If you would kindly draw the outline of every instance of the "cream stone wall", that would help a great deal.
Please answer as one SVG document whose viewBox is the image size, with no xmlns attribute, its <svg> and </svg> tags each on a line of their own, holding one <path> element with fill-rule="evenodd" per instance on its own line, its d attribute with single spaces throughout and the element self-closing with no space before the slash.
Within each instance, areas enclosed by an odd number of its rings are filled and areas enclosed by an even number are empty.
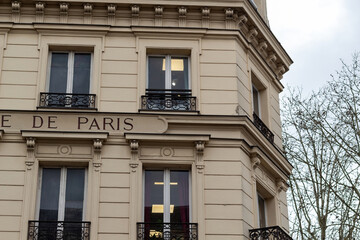
<svg viewBox="0 0 360 240">
<path fill-rule="evenodd" d="M 93 0 L 86 3 L 71 0 L 64 2 L 49 0 L 43 2 L 3 0 L 0 4 L 0 240 L 28 240 L 28 220 L 36 220 L 39 209 L 40 172 L 42 167 L 86 167 L 86 181 L 84 221 L 91 221 L 91 240 L 137 239 L 136 222 L 143 222 L 144 176 L 145 169 L 185 169 L 190 171 L 191 222 L 198 223 L 198 240 L 249 239 L 249 230 L 259 227 L 257 193 L 265 199 L 268 225 L 277 225 L 288 231 L 286 184 L 292 168 L 282 153 L 279 95 L 283 88 L 280 81 L 292 61 L 267 27 L 266 0 L 255 0 L 257 11 L 248 0 L 204 1 L 185 1 L 181 7 L 178 2 L 169 0 L 143 1 L 120 0 L 113 4 L 99 0 Z M 92 52 L 90 93 L 96 94 L 95 109 L 91 110 L 39 108 L 40 92 L 48 92 L 49 53 L 60 50 Z M 191 94 L 197 99 L 196 111 L 141 111 L 141 98 L 147 86 L 147 56 L 152 54 L 175 54 L 189 57 Z M 252 84 L 260 86 L 261 121 L 274 133 L 274 144 L 270 143 L 254 124 L 252 90 Z M 105 124 L 106 118 L 122 124 L 117 130 Z M 90 121 L 82 125 L 79 116 Z M 124 119 L 131 119 L 128 125 Z"/>
</svg>

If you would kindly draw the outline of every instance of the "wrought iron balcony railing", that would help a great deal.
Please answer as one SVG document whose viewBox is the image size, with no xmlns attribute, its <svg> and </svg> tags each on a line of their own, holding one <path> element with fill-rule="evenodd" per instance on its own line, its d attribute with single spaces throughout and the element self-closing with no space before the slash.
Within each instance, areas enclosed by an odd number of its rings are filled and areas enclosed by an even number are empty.
<svg viewBox="0 0 360 240">
<path fill-rule="evenodd" d="M 29 221 L 28 230 L 28 240 L 90 240 L 90 222 L 75 222 L 53 221 Z"/>
<path fill-rule="evenodd" d="M 90 109 L 95 108 L 95 99 L 96 95 L 94 94 L 81 94 L 59 93 L 53 93 L 44 92 L 40 93 L 40 98 L 39 107 L 54 108 L 83 108 Z"/>
<path fill-rule="evenodd" d="M 170 90 L 158 89 L 146 89 L 146 95 L 141 96 L 142 107 L 141 105 L 142 110 L 162 110 L 185 111 L 196 111 L 196 97 L 191 96 L 191 90 L 176 90 L 168 89 Z"/>
<path fill-rule="evenodd" d="M 274 143 L 274 135 L 269 129 L 255 113 L 253 113 L 254 124 L 258 129 L 265 137 L 269 142 Z"/>
<path fill-rule="evenodd" d="M 151 240 L 155 239 L 164 240 L 198 240 L 198 227 L 197 223 L 137 223 L 137 240 Z"/>
<path fill-rule="evenodd" d="M 271 227 L 261 228 L 249 230 L 250 234 L 250 239 L 253 240 L 292 240 L 292 239 L 283 229 L 278 226 L 275 226 Z"/>
</svg>

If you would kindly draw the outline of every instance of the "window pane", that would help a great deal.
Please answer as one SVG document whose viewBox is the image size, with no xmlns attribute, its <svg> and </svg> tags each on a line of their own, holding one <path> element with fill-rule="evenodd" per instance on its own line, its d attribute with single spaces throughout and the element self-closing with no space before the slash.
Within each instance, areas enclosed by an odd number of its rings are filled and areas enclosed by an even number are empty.
<svg viewBox="0 0 360 240">
<path fill-rule="evenodd" d="M 163 206 L 164 194 L 164 182 L 163 171 L 146 171 L 145 174 L 145 222 L 159 223 L 163 222 L 163 214 L 164 210 Z"/>
<path fill-rule="evenodd" d="M 259 194 L 258 196 L 258 209 L 259 213 L 258 211 L 259 217 L 258 215 L 259 219 L 259 227 L 262 228 L 266 227 L 266 222 L 265 205 L 265 201 Z"/>
<path fill-rule="evenodd" d="M 67 171 L 66 187 L 65 208 L 65 221 L 82 221 L 83 211 L 84 194 L 85 174 L 85 169 L 77 168 L 68 168 Z"/>
<path fill-rule="evenodd" d="M 67 85 L 68 63 L 68 53 L 52 53 L 51 65 L 50 72 L 50 79 L 49 92 L 56 93 L 66 93 Z"/>
<path fill-rule="evenodd" d="M 73 88 L 73 93 L 78 94 L 88 94 L 89 92 L 90 87 L 91 59 L 91 53 L 77 53 L 75 54 L 74 65 Z"/>
<path fill-rule="evenodd" d="M 253 96 L 253 106 L 255 114 L 259 117 L 260 117 L 260 112 L 259 97 L 259 93 L 257 89 L 253 86 L 252 88 Z"/>
<path fill-rule="evenodd" d="M 189 223 L 189 171 L 171 171 L 170 174 L 170 218 L 171 222 L 180 223 Z"/>
<path fill-rule="evenodd" d="M 42 178 L 41 193 L 40 206 L 39 221 L 57 221 L 58 219 L 59 192 L 60 188 L 60 175 L 61 169 L 57 168 L 44 168 L 42 172 Z"/>
<path fill-rule="evenodd" d="M 189 77 L 188 66 L 188 58 L 186 57 L 180 58 L 182 57 L 172 57 L 171 60 L 171 89 L 175 89 L 179 90 L 184 89 L 189 89 L 189 82 L 188 75 Z"/>
<path fill-rule="evenodd" d="M 149 57 L 148 70 L 149 75 L 148 76 L 148 89 L 165 89 L 165 72 L 166 70 L 165 57 Z"/>
</svg>

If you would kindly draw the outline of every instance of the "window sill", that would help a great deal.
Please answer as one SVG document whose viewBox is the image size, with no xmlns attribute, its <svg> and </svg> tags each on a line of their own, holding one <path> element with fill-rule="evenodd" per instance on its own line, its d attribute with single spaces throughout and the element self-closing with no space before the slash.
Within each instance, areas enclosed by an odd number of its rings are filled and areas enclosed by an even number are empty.
<svg viewBox="0 0 360 240">
<path fill-rule="evenodd" d="M 140 113 L 157 114 L 178 114 L 195 115 L 199 115 L 200 113 L 200 111 L 190 110 L 153 110 L 143 109 L 139 109 L 138 112 Z"/>
<path fill-rule="evenodd" d="M 73 111 L 77 110 L 84 111 L 90 111 L 97 112 L 98 110 L 97 108 L 93 108 L 79 107 L 47 107 L 43 106 L 45 107 L 37 107 L 38 111 L 39 109 L 41 110 L 58 111 L 65 111 L 63 110 Z"/>
</svg>

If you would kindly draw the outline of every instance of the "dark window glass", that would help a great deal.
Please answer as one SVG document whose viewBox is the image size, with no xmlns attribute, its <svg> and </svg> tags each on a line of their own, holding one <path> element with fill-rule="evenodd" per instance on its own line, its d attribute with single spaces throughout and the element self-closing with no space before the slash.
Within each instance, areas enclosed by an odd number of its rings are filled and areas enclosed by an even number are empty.
<svg viewBox="0 0 360 240">
<path fill-rule="evenodd" d="M 165 80 L 166 64 L 165 57 L 149 57 L 148 60 L 149 60 L 148 65 L 148 88 L 151 89 L 165 89 Z"/>
<path fill-rule="evenodd" d="M 170 174 L 170 218 L 171 222 L 182 223 L 189 223 L 189 176 L 188 171 L 171 171 Z"/>
<path fill-rule="evenodd" d="M 75 169 L 68 168 L 67 171 L 66 189 L 65 206 L 65 221 L 82 221 L 83 212 L 84 196 L 85 173 L 85 169 L 73 168 Z"/>
<path fill-rule="evenodd" d="M 189 80 L 188 63 L 188 58 L 184 57 L 183 58 L 179 57 L 172 57 L 171 60 L 171 89 L 181 90 L 185 89 L 189 89 L 189 83 L 188 85 Z"/>
<path fill-rule="evenodd" d="M 259 227 L 262 228 L 266 227 L 266 220 L 265 205 L 265 201 L 259 194 L 258 196 L 258 212 L 259 216 L 258 214 L 259 220 Z"/>
<path fill-rule="evenodd" d="M 73 86 L 73 90 L 72 93 L 79 94 L 85 94 L 89 93 L 90 86 L 91 54 L 89 53 L 75 53 L 74 66 Z"/>
<path fill-rule="evenodd" d="M 255 114 L 259 117 L 260 117 L 260 108 L 259 97 L 259 93 L 257 89 L 253 86 L 252 88 L 253 94 L 253 106 Z"/>
<path fill-rule="evenodd" d="M 41 197 L 40 202 L 40 206 L 39 221 L 58 221 L 58 213 L 60 185 L 60 175 L 61 169 L 57 168 L 44 168 L 42 174 Z"/>
<path fill-rule="evenodd" d="M 52 53 L 51 63 L 50 76 L 50 81 L 49 92 L 56 93 L 66 93 L 67 86 L 68 66 L 68 53 Z"/>
</svg>

